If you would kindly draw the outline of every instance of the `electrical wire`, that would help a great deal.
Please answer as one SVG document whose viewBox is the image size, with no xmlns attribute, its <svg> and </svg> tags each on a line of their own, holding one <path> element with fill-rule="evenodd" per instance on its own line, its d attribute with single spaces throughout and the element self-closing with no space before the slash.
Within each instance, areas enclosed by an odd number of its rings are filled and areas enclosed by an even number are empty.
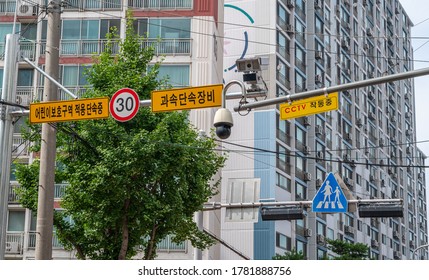
<svg viewBox="0 0 429 280">
<path fill-rule="evenodd" d="M 82 9 L 89 12 L 92 12 L 107 15 L 114 18 L 123 18 L 114 15 L 105 13 L 103 12 L 85 9 Z M 199 32 L 194 32 L 186 30 L 184 30 L 176 28 L 170 28 L 181 31 L 186 31 L 192 33 L 194 33 L 200 35 L 212 36 L 212 34 L 203 33 Z M 277 44 L 273 44 L 261 42 L 253 41 L 247 41 L 250 43 L 254 43 L 267 45 L 274 46 L 280 46 Z M 218 36 L 226 39 L 230 39 L 232 40 L 245 41 L 240 39 L 227 37 L 225 36 Z M 241 25 L 241 27 L 256 28 L 258 26 Z M 331 36 L 335 36 L 335 38 L 342 37 L 337 35 L 323 34 L 324 36 L 326 35 Z M 316 33 L 307 33 L 303 32 L 303 34 L 312 35 L 316 35 Z M 102 3 L 108 3 L 110 2 L 105 1 L 99 1 Z M 350 37 L 357 38 L 362 36 L 350 36 Z M 338 162 L 342 162 L 344 161 L 328 160 L 331 161 Z M 378 164 L 378 166 L 392 166 L 390 165 L 382 165 Z M 356 54 L 352 54 L 355 56 L 362 56 L 357 54 Z M 156 26 L 162 26 L 160 25 L 151 23 Z M 381 38 L 387 39 L 387 37 L 378 37 Z M 338 54 L 340 53 L 330 52 L 334 54 Z M 160 11 L 162 13 L 166 13 L 168 12 Z M 408 61 L 413 61 L 415 60 L 411 60 L 405 59 Z M 429 61 L 419 61 L 422 62 L 429 62 Z M 235 25 L 236 24 L 229 23 L 229 24 L 233 25 Z M 312 50 L 306 49 L 307 51 L 311 51 Z M 363 56 L 368 57 L 367 55 L 361 55 Z M 274 152 L 272 151 L 264 151 L 267 152 Z M 409 165 L 406 165 L 402 167 L 406 167 Z M 228 23 L 224 22 L 224 24 L 228 24 Z M 364 163 L 366 165 L 368 165 L 368 163 Z M 75 6 L 73 7 L 80 8 L 76 6 Z M 359 164 L 363 164 L 363 163 L 356 163 Z M 115 4 L 111 2 L 110 3 L 111 4 Z M 363 36 L 361 37 L 366 37 L 368 36 Z M 271 29 L 274 30 L 278 30 L 276 29 Z M 404 37 L 407 38 L 411 38 L 409 37 Z M 312 158 L 310 157 L 305 157 L 308 158 Z M 300 32 L 296 32 L 294 33 L 298 33 Z M 377 37 L 373 37 L 371 38 L 375 38 Z M 246 148 L 250 148 L 252 147 L 248 147 Z M 371 147 L 369 148 L 373 148 L 375 147 Z M 318 158 L 314 158 L 312 159 L 316 159 Z M 325 161 L 327 161 L 326 158 Z M 149 22 L 148 25 L 150 24 Z M 423 38 L 425 37 L 420 37 Z M 395 165 L 398 166 L 400 165 Z"/>
<path fill-rule="evenodd" d="M 351 164 L 353 159 L 349 160 L 338 160 L 334 159 L 320 158 L 312 156 L 308 156 L 297 154 L 294 152 L 281 152 L 275 151 L 243 145 L 222 140 L 215 139 L 215 141 L 247 149 L 255 151 L 267 153 L 277 155 L 275 156 L 281 155 L 293 157 L 299 157 L 304 159 L 308 159 L 325 162 L 333 162 L 338 163 Z M 429 166 L 423 165 L 413 165 L 389 164 L 385 164 L 365 162 L 358 162 L 355 160 L 352 164 L 359 165 L 373 166 L 382 167 L 401 167 L 424 168 L 429 168 Z M 367 160 L 375 160 L 370 158 L 361 158 Z M 385 158 L 388 159 L 390 158 Z"/>
<path fill-rule="evenodd" d="M 102 15 L 106 15 L 113 18 L 119 19 L 123 19 L 123 16 L 113 15 L 105 12 L 77 7 L 78 6 L 69 5 L 69 6 L 83 10 L 83 11 L 96 13 Z M 206 33 L 187 30 L 182 29 L 173 27 L 168 27 L 169 29 L 179 31 L 183 31 L 198 35 L 209 36 L 213 36 L 213 34 Z M 277 47 L 281 45 L 276 44 L 249 40 L 246 42 L 257 44 Z M 409 61 L 418 62 L 429 63 L 429 61 L 425 60 L 421 60 L 401 59 L 397 59 L 396 57 L 389 58 L 397 61 Z M 244 42 L 247 40 L 237 38 L 218 35 L 217 37 L 230 40 L 236 41 L 240 41 Z M 355 57 L 361 57 L 359 56 L 374 58 L 379 58 L 376 56 L 371 56 L 363 54 L 350 54 L 350 56 Z M 325 52 L 334 55 L 338 55 L 342 53 L 341 51 L 337 52 L 333 52 L 325 50 Z M 162 25 L 153 23 L 147 22 L 147 25 L 162 27 Z M 327 34 L 336 38 L 339 38 L 343 35 L 333 35 Z M 319 33 L 307 33 L 303 32 L 303 34 L 311 35 L 315 35 Z M 320 51 L 318 50 L 311 50 L 307 48 L 303 48 L 307 51 Z M 256 26 L 243 25 L 250 28 L 255 27 Z M 378 38 L 376 37 L 360 36 L 367 38 Z M 353 38 L 359 38 L 359 36 L 350 36 Z M 162 13 L 168 13 L 163 11 L 156 11 Z M 387 37 L 381 37 L 379 38 L 387 39 Z M 100 1 L 103 2 L 111 4 L 110 2 Z M 294 31 L 295 34 L 300 32 Z M 292 47 L 289 49 L 297 49 Z M 424 38 L 423 36 L 418 38 Z M 272 30 L 277 30 L 276 28 Z M 405 38 L 410 38 L 409 36 Z M 386 59 L 389 59 L 387 56 Z"/>
<path fill-rule="evenodd" d="M 122 16 L 113 15 L 105 12 L 94 10 L 87 9 L 83 9 L 80 7 L 68 4 L 72 7 L 79 9 L 82 9 L 83 11 L 97 13 L 97 14 L 106 15 L 113 18 L 123 19 Z M 195 34 L 209 36 L 213 35 L 205 33 L 186 30 L 184 30 L 177 28 L 170 27 L 170 29 L 189 32 Z M 258 44 L 273 46 L 280 46 L 277 44 L 268 43 L 255 41 L 250 40 L 249 43 L 253 43 Z M 390 58 L 393 59 L 398 60 L 418 62 L 429 63 L 429 61 L 423 60 L 414 60 L 404 59 Z M 223 36 L 218 36 L 218 37 L 230 40 L 241 41 L 246 41 L 243 39 L 235 38 Z M 180 15 L 170 12 L 162 11 L 158 11 L 158 12 L 167 14 L 180 16 L 185 18 L 185 16 Z M 362 55 L 356 54 L 352 54 L 350 55 L 356 57 L 362 56 L 367 57 L 378 58 L 375 56 L 370 56 L 363 54 Z M 254 28 L 258 28 L 258 26 L 254 26 L 248 25 L 236 24 L 243 27 Z M 332 36 L 339 39 L 342 35 L 323 34 L 323 36 Z M 116 2 L 109 2 L 100 0 L 100 3 L 106 3 L 110 5 L 116 5 Z M 335 55 L 341 54 L 341 51 L 337 52 L 330 52 L 325 50 L 325 52 Z M 301 32 L 304 34 L 311 35 L 315 35 L 319 33 L 309 33 Z M 215 21 L 204 19 L 197 18 L 195 19 L 213 22 Z M 350 36 L 353 38 L 367 37 L 369 36 Z M 148 25 L 162 26 L 152 23 L 148 22 Z M 319 50 L 314 50 L 306 49 L 306 51 L 317 51 Z M 237 25 L 233 23 L 228 23 L 224 22 L 226 24 Z M 384 36 L 379 38 L 388 39 Z M 117 5 L 122 6 L 122 2 Z M 270 28 L 273 30 L 277 30 L 278 29 Z M 301 33 L 296 31 L 293 33 Z M 426 37 L 418 37 L 422 39 Z M 412 38 L 410 37 L 403 37 L 406 38 Z M 266 28 L 265 26 L 260 28 Z M 371 38 L 377 38 L 376 36 Z M 294 49 L 293 47 L 289 49 Z"/>
<path fill-rule="evenodd" d="M 196 17 L 192 19 L 196 20 L 216 24 L 221 24 L 240 27 L 254 29 L 258 29 L 272 31 L 278 31 L 278 29 L 276 28 L 262 26 L 243 24 L 224 21 L 217 21 L 209 19 Z M 372 37 L 355 35 L 351 36 L 345 35 L 338 35 L 310 32 L 294 31 L 297 33 L 305 35 L 317 35 L 328 36 L 336 38 L 346 37 L 359 39 L 360 38 L 388 39 L 390 36 L 370 36 Z M 168 11 L 162 10 L 156 10 L 157 13 L 176 17 L 189 18 L 189 16 L 179 12 Z M 97 0 L 102 4 L 108 4 L 109 7 L 117 6 L 117 8 L 122 8 L 122 3 L 106 1 L 107 0 Z M 428 37 L 398 36 L 394 38 L 403 39 L 420 39 L 424 40 L 429 39 Z M 105 14 L 105 13 L 95 10 L 88 9 L 69 4 L 69 6 L 77 9 L 81 9 L 88 12 L 100 12 L 100 14 Z M 149 11 L 143 7 L 128 5 L 128 8 L 133 8 L 132 11 Z M 121 16 L 117 16 L 115 17 L 123 19 Z M 414 25 L 415 26 L 424 22 L 424 21 Z M 428 17 L 425 21 L 429 19 Z"/>
</svg>

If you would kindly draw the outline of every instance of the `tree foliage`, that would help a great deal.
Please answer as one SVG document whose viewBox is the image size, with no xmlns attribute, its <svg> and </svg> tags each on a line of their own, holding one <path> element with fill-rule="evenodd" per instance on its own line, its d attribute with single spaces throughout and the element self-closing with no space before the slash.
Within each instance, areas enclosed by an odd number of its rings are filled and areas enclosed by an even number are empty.
<svg viewBox="0 0 429 280">
<path fill-rule="evenodd" d="M 213 138 L 199 136 L 197 130 L 189 124 L 187 111 L 155 114 L 148 108 L 140 108 L 139 114 L 130 121 L 121 123 L 111 118 L 62 124 L 58 124 L 57 143 L 57 161 L 62 168 L 58 171 L 57 181 L 63 180 L 69 183 L 61 204 L 64 211 L 55 213 L 55 225 L 58 236 L 66 249 L 75 249 L 80 259 L 128 259 L 136 255 L 138 247 L 144 249 L 144 259 L 154 259 L 158 242 L 171 234 L 175 242 L 190 240 L 194 246 L 203 249 L 211 245 L 214 241 L 198 229 L 193 219 L 193 214 L 202 208 L 202 204 L 217 192 L 218 181 L 211 181 L 215 174 L 223 165 L 225 158 L 214 151 L 215 145 Z M 151 64 L 155 52 L 152 47 L 142 48 L 141 43 L 144 39 L 134 33 L 132 19 L 128 18 L 125 40 L 119 42 L 119 53 L 113 56 L 117 39 L 110 36 L 107 50 L 99 56 L 86 75 L 91 86 L 85 97 L 111 96 L 120 88 L 132 88 L 138 93 L 141 100 L 150 99 L 150 92 L 166 85 L 165 80 L 157 78 L 160 62 Z M 37 210 L 37 191 L 38 161 L 32 165 L 18 167 L 17 176 L 23 187 L 21 203 L 33 211 Z M 64 219 L 71 216 L 71 221 Z"/>
<path fill-rule="evenodd" d="M 274 260 L 304 260 L 306 259 L 304 255 L 301 251 L 299 252 L 298 252 L 294 249 L 293 249 L 289 252 L 285 252 L 283 255 L 277 254 L 271 258 Z"/>
<path fill-rule="evenodd" d="M 367 245 L 362 243 L 350 243 L 345 241 L 339 240 L 327 240 L 328 248 L 338 255 L 338 256 L 333 259 L 340 260 L 364 260 L 369 258 L 368 252 L 370 251 Z"/>
</svg>

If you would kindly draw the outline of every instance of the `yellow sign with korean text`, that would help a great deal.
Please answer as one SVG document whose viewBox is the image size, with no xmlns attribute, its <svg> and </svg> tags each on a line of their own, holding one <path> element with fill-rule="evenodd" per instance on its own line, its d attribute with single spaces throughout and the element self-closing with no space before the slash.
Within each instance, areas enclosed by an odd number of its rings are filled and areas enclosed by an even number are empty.
<svg viewBox="0 0 429 280">
<path fill-rule="evenodd" d="M 294 101 L 290 104 L 286 103 L 280 105 L 280 119 L 284 120 L 294 118 L 325 112 L 333 110 L 337 110 L 339 107 L 338 92 L 334 92 L 327 95 L 323 95 L 315 97 L 308 98 L 300 100 Z"/>
<path fill-rule="evenodd" d="M 58 101 L 35 103 L 30 104 L 30 123 L 34 124 L 35 123 L 61 122 L 83 120 L 107 118 L 109 117 L 109 97 L 103 97 L 101 98 L 93 98 L 64 101 Z"/>
<path fill-rule="evenodd" d="M 162 112 L 180 110 L 197 109 L 201 108 L 218 107 L 222 106 L 222 96 L 223 86 L 221 83 L 216 85 L 212 85 L 197 87 L 182 88 L 159 91 L 153 91 L 151 96 L 152 112 Z"/>
</svg>

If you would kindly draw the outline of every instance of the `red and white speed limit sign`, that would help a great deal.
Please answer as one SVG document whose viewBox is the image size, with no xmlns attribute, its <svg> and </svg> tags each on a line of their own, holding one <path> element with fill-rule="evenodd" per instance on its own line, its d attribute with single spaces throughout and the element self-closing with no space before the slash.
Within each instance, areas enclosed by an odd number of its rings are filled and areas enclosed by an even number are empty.
<svg viewBox="0 0 429 280">
<path fill-rule="evenodd" d="M 137 113 L 139 109 L 139 97 L 137 93 L 133 90 L 128 88 L 124 88 L 117 91 L 112 97 L 109 103 L 110 112 L 113 118 L 121 122 L 125 122 L 131 120 Z"/>
</svg>

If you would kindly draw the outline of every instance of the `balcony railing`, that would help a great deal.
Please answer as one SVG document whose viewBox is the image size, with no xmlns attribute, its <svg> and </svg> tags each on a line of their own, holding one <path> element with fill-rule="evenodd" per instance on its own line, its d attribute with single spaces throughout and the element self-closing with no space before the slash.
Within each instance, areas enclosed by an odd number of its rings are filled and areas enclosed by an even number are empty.
<svg viewBox="0 0 429 280">
<path fill-rule="evenodd" d="M 17 183 L 11 183 L 9 187 L 9 193 L 8 202 L 11 203 L 19 203 L 19 197 L 17 193 L 17 190 L 21 188 L 21 185 Z M 66 187 L 69 185 L 65 183 L 57 183 L 59 184 L 54 184 L 54 198 L 56 199 L 60 199 L 64 196 Z"/>
<path fill-rule="evenodd" d="M 169 235 L 167 237 L 159 242 L 157 246 L 157 250 L 161 252 L 186 252 L 186 242 L 175 243 L 172 241 L 172 237 L 173 236 Z"/>
<path fill-rule="evenodd" d="M 64 196 L 66 188 L 69 185 L 66 183 L 56 183 L 58 184 L 54 184 L 54 199 L 60 199 Z"/>
<path fill-rule="evenodd" d="M 141 41 L 141 47 L 146 48 L 149 46 L 155 46 L 155 55 L 170 55 L 174 56 L 179 55 L 191 55 L 191 39 L 161 39 L 160 41 L 157 39 L 148 39 Z"/>
<path fill-rule="evenodd" d="M 12 254 L 17 255 L 22 255 L 24 250 L 24 249 L 35 249 L 36 245 L 36 231 L 30 231 L 26 233 L 22 231 L 6 231 L 6 249 L 5 254 L 8 255 Z M 157 248 L 159 252 L 187 252 L 187 242 L 174 243 L 171 236 L 170 235 L 158 243 Z M 55 249 L 62 249 L 63 247 L 57 236 L 55 232 L 53 232 L 52 247 Z M 25 238 L 27 242 L 26 248 L 24 246 L 24 242 Z"/>
<path fill-rule="evenodd" d="M 60 43 L 60 56 L 91 56 L 105 52 L 107 45 L 107 40 L 103 39 L 98 40 L 72 40 L 62 39 Z M 142 48 L 146 48 L 152 45 L 155 49 L 155 55 L 191 55 L 192 40 L 188 38 L 189 39 L 146 39 L 141 41 L 140 44 Z M 114 41 L 111 47 L 113 54 L 117 54 L 119 50 L 119 43 Z M 41 42 L 40 54 L 44 55 L 46 51 L 46 42 Z"/>
<path fill-rule="evenodd" d="M 23 139 L 21 134 L 19 133 L 15 133 L 13 134 L 12 143 L 12 156 L 17 157 L 25 156 L 29 156 L 29 146 L 27 140 Z"/>
<path fill-rule="evenodd" d="M 15 11 L 16 4 L 16 0 L 2 0 L 4 1 L 0 1 L 0 14 L 14 13 Z"/>
<path fill-rule="evenodd" d="M 103 39 L 94 39 L 74 40 L 62 39 L 60 42 L 60 56 L 90 56 L 101 53 L 106 50 L 107 44 L 107 40 Z M 117 42 L 113 42 L 111 47 L 113 55 L 114 54 L 118 53 L 119 48 L 119 44 Z M 46 42 L 42 41 L 40 50 L 40 54 L 44 55 L 46 51 Z"/>
<path fill-rule="evenodd" d="M 32 41 L 21 41 L 19 42 L 20 46 L 20 54 L 26 58 L 28 58 L 30 60 L 34 61 L 36 57 L 36 42 Z M 5 44 L 4 40 L 3 42 L 0 42 L 0 60 L 4 60 Z M 4 38 L 0 38 L 0 40 L 2 39 Z"/>
<path fill-rule="evenodd" d="M 16 102 L 21 105 L 27 106 L 31 103 L 33 94 L 33 88 L 30 86 L 17 86 L 16 91 Z"/>
<path fill-rule="evenodd" d="M 6 233 L 6 239 L 5 254 L 21 255 L 23 253 L 24 237 L 24 232 L 14 231 L 9 231 L 7 232 Z"/>
<path fill-rule="evenodd" d="M 157 9 L 155 10 L 168 9 L 176 10 L 183 9 L 192 9 L 193 4 L 193 0 L 128 0 L 128 7 L 132 8 L 136 8 Z"/>
<path fill-rule="evenodd" d="M 67 0 L 67 4 L 64 8 L 64 9 L 69 10 L 122 10 L 122 0 L 110 0 L 106 1 L 92 0 Z"/>
<path fill-rule="evenodd" d="M 162 252 L 186 252 L 187 250 L 187 242 L 174 243 L 172 240 L 174 236 L 170 235 L 169 235 L 162 240 L 158 242 L 157 247 L 157 251 Z M 144 247 L 140 245 L 136 247 L 136 250 L 142 250 L 145 248 Z M 148 240 L 147 237 L 142 239 L 144 240 Z"/>
<path fill-rule="evenodd" d="M 74 94 L 79 98 L 81 98 L 84 93 L 86 92 L 87 88 L 83 86 L 68 87 L 66 86 L 67 89 Z M 72 100 L 73 98 L 61 89 L 58 89 L 58 94 L 57 99 L 60 100 Z M 37 88 L 37 95 L 36 99 L 40 101 L 43 101 L 43 94 L 44 88 L 43 86 Z"/>
<path fill-rule="evenodd" d="M 33 249 L 36 247 L 36 232 L 32 231 L 31 230 L 28 234 L 28 248 Z M 63 248 L 63 246 L 59 240 L 55 232 L 53 234 L 52 243 L 52 247 L 58 249 Z"/>
<path fill-rule="evenodd" d="M 18 203 L 19 198 L 17 192 L 17 188 L 18 190 L 21 186 L 17 183 L 11 183 L 9 186 L 9 191 L 8 202 L 11 203 Z"/>
</svg>

